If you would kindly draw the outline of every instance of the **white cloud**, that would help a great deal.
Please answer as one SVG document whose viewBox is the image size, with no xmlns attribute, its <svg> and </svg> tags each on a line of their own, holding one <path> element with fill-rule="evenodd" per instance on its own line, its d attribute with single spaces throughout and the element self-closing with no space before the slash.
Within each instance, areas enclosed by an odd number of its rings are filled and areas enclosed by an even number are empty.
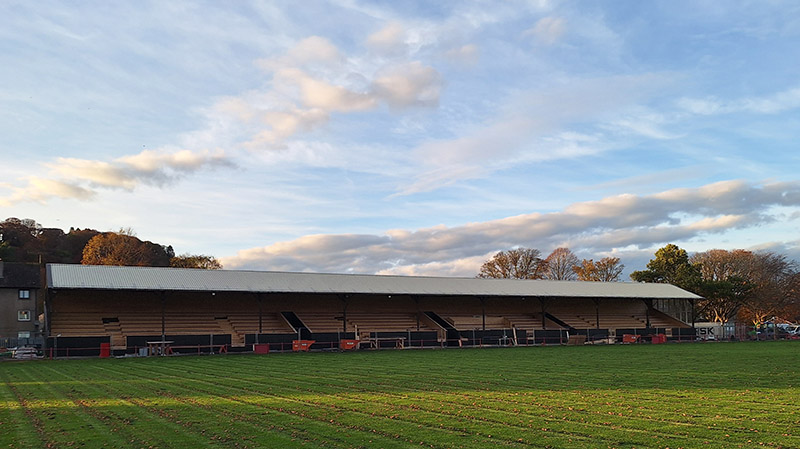
<svg viewBox="0 0 800 449">
<path fill-rule="evenodd" d="M 696 115 L 713 115 L 743 112 L 762 114 L 775 114 L 800 108 L 800 87 L 795 87 L 780 92 L 759 97 L 751 97 L 729 100 L 722 100 L 714 97 L 700 98 L 694 98 L 684 97 L 677 100 L 677 107 Z"/>
<path fill-rule="evenodd" d="M 302 64 L 313 62 L 336 63 L 340 62 L 344 59 L 337 47 L 328 40 L 318 36 L 312 36 L 298 42 L 298 44 L 287 52 L 287 56 L 297 63 Z"/>
<path fill-rule="evenodd" d="M 472 66 L 478 63 L 480 56 L 480 51 L 477 45 L 473 44 L 468 44 L 460 47 L 449 49 L 444 54 L 445 58 L 454 63 L 460 64 L 468 66 Z"/>
<path fill-rule="evenodd" d="M 535 37 L 537 41 L 549 45 L 556 43 L 566 33 L 566 22 L 563 18 L 557 17 L 544 17 L 536 22 L 533 27 L 525 31 L 524 35 L 528 36 L 529 35 Z"/>
<path fill-rule="evenodd" d="M 7 198 L 0 198 L 0 206 L 9 207 L 21 202 L 27 202 L 31 201 L 41 203 L 46 203 L 49 198 L 56 198 L 86 200 L 91 199 L 95 194 L 95 192 L 74 183 L 58 180 L 35 177 L 29 177 L 27 180 L 27 186 L 22 188 L 17 188 L 6 185 L 12 192 Z"/>
<path fill-rule="evenodd" d="M 231 162 L 222 151 L 214 153 L 209 151 L 195 152 L 184 150 L 169 152 L 150 150 L 145 150 L 135 155 L 123 156 L 111 162 L 70 158 L 59 158 L 53 163 L 45 164 L 54 175 L 80 182 L 87 182 L 95 186 L 131 190 L 140 184 L 162 186 L 174 181 L 181 177 L 207 167 L 224 166 L 232 166 Z"/>
<path fill-rule="evenodd" d="M 284 84 L 296 84 L 299 88 L 303 105 L 310 108 L 316 108 L 330 112 L 351 112 L 374 108 L 376 104 L 375 100 L 370 93 L 362 93 L 351 91 L 344 87 L 331 84 L 314 78 L 299 69 L 289 68 L 278 71 L 275 76 L 277 81 Z"/>
<path fill-rule="evenodd" d="M 419 60 L 403 65 L 390 67 L 377 76 L 373 83 L 373 89 L 376 95 L 393 108 L 406 108 L 416 106 L 430 107 L 438 105 L 442 83 L 440 75 L 434 68 L 423 65 Z"/>
<path fill-rule="evenodd" d="M 281 69 L 285 67 L 303 67 L 309 65 L 327 65 L 336 66 L 345 62 L 345 59 L 336 46 L 327 39 L 319 36 L 311 36 L 297 42 L 282 55 L 276 58 L 265 58 L 256 60 L 256 65 L 262 69 L 269 72 Z"/>
<path fill-rule="evenodd" d="M 240 133 L 240 137 L 234 141 L 251 149 L 267 149 L 286 148 L 286 142 L 298 134 L 311 131 L 329 122 L 332 115 L 354 113 L 374 110 L 384 103 L 395 111 L 408 108 L 437 106 L 442 85 L 441 76 L 437 70 L 418 61 L 382 63 L 376 68 L 356 58 L 347 58 L 328 40 L 317 36 L 313 36 L 300 41 L 278 57 L 256 61 L 258 66 L 272 74 L 271 82 L 262 89 L 245 92 L 241 95 L 222 98 L 206 112 L 209 124 L 213 129 L 209 134 L 220 135 Z M 398 27 L 390 24 L 383 33 L 377 33 L 374 40 L 388 45 L 397 34 Z"/>
<path fill-rule="evenodd" d="M 162 150 L 145 150 L 135 155 L 123 156 L 110 162 L 72 158 L 57 158 L 56 161 L 44 164 L 51 176 L 50 178 L 36 177 L 28 177 L 26 187 L 10 187 L 13 193 L 3 203 L 8 205 L 29 201 L 44 203 L 48 198 L 89 199 L 95 195 L 97 188 L 133 190 L 140 185 L 149 185 L 162 187 L 201 169 L 233 166 L 231 161 L 222 151 L 214 152 L 209 151 L 195 152 L 187 150 L 170 151 Z"/>
<path fill-rule="evenodd" d="M 468 128 L 458 137 L 428 141 L 415 148 L 414 155 L 421 167 L 418 175 L 410 182 L 399 187 L 399 194 L 410 194 L 433 190 L 458 181 L 480 177 L 522 161 L 537 162 L 576 158 L 601 152 L 613 147 L 613 139 L 622 132 L 642 134 L 657 133 L 655 127 L 647 127 L 645 132 L 632 126 L 621 127 L 620 122 L 624 116 L 627 121 L 631 113 L 641 112 L 638 102 L 653 95 L 656 90 L 669 82 L 669 76 L 647 73 L 639 75 L 574 80 L 567 86 L 559 85 L 530 92 L 516 93 L 494 120 Z M 571 126 L 579 125 L 588 121 L 597 122 L 595 135 L 570 131 Z"/>
<path fill-rule="evenodd" d="M 686 241 L 706 235 L 756 226 L 770 221 L 769 211 L 772 206 L 800 207 L 800 182 L 752 185 L 739 181 L 727 181 L 690 189 L 675 189 L 648 196 L 618 195 L 595 201 L 576 203 L 558 212 L 529 214 L 453 227 L 438 226 L 416 230 L 388 230 L 383 235 L 355 234 L 313 235 L 264 247 L 240 251 L 236 256 L 222 259 L 227 268 L 244 268 L 308 271 L 452 275 L 474 276 L 481 264 L 491 253 L 517 246 L 535 247 L 547 252 L 564 244 L 583 254 L 606 254 L 638 248 L 648 248 L 669 242 Z"/>
<path fill-rule="evenodd" d="M 402 24 L 398 22 L 390 22 L 380 30 L 370 35 L 367 39 L 367 47 L 375 53 L 387 56 L 396 56 L 401 55 L 407 52 L 408 48 L 406 41 L 406 31 Z"/>
</svg>

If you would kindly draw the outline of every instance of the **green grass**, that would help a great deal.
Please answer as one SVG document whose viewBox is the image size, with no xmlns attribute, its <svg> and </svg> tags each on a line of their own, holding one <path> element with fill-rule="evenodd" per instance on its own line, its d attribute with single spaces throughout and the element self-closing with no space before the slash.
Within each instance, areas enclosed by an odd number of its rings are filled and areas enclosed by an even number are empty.
<svg viewBox="0 0 800 449">
<path fill-rule="evenodd" d="M 530 447 L 579 448 L 703 448 L 800 447 L 800 342 L 741 343 L 588 347 L 541 347 L 498 349 L 427 350 L 154 358 L 69 360 L 0 363 L 0 448 L 106 447 L 113 448 L 295 448 L 401 448 L 422 447 L 445 448 Z"/>
</svg>

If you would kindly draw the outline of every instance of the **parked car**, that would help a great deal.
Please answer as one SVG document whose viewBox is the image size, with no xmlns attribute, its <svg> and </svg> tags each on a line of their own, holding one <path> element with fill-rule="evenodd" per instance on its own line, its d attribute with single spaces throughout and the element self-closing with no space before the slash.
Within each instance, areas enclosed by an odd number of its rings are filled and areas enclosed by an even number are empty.
<svg viewBox="0 0 800 449">
<path fill-rule="evenodd" d="M 791 335 L 797 336 L 800 335 L 800 325 L 792 324 L 786 324 L 788 325 L 781 326 L 781 328 Z"/>
<path fill-rule="evenodd" d="M 787 339 L 793 337 L 793 335 L 781 328 L 768 327 L 770 328 L 761 328 L 757 333 L 757 340 L 764 340 Z"/>
</svg>

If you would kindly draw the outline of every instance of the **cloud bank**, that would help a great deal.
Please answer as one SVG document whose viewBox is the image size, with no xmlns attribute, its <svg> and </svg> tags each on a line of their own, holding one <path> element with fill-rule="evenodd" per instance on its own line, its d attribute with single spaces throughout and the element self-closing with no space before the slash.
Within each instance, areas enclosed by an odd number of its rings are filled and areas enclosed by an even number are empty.
<svg viewBox="0 0 800 449">
<path fill-rule="evenodd" d="M 674 189 L 647 196 L 619 195 L 588 202 L 575 203 L 558 212 L 528 214 L 454 227 L 437 226 L 414 231 L 390 230 L 381 235 L 355 234 L 308 235 L 295 240 L 241 251 L 235 256 L 222 259 L 227 269 L 241 268 L 286 271 L 343 272 L 360 273 L 475 276 L 482 262 L 495 252 L 519 246 L 539 248 L 547 252 L 559 246 L 567 246 L 587 257 L 629 250 L 634 252 L 675 241 L 685 241 L 708 234 L 719 233 L 739 228 L 749 228 L 773 221 L 771 209 L 777 206 L 800 207 L 800 182 L 754 185 L 741 181 L 725 181 L 690 189 Z"/>
<path fill-rule="evenodd" d="M 73 199 L 86 200 L 94 197 L 100 188 L 133 191 L 137 186 L 144 185 L 163 187 L 202 169 L 218 167 L 229 167 L 234 164 L 222 151 L 214 152 L 209 151 L 197 152 L 186 150 L 171 151 L 159 150 L 145 150 L 137 154 L 121 157 L 109 162 L 103 161 L 72 158 L 57 158 L 55 162 L 45 163 L 50 179 L 36 176 L 28 177 L 26 187 L 11 187 L 12 194 L 4 199 L 0 199 L 0 205 L 8 206 L 25 201 L 45 202 L 51 198 Z"/>
</svg>

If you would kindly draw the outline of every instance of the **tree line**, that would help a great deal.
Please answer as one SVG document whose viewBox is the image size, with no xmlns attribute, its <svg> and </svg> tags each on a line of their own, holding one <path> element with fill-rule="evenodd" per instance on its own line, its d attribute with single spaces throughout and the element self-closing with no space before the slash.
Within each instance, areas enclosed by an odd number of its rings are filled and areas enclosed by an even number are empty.
<svg viewBox="0 0 800 449">
<path fill-rule="evenodd" d="M 499 252 L 481 266 L 478 277 L 483 278 L 543 279 L 552 280 L 614 282 L 619 280 L 625 266 L 620 263 L 620 259 L 615 257 L 606 257 L 596 261 L 589 259 L 580 260 L 570 249 L 562 247 L 556 249 L 545 258 L 541 257 L 541 253 L 538 249 L 530 248 L 518 248 Z"/>
<path fill-rule="evenodd" d="M 102 232 L 92 229 L 70 228 L 69 233 L 57 228 L 44 228 L 33 219 L 20 219 L 12 217 L 0 222 L 0 259 L 9 262 L 38 263 L 77 263 L 95 265 L 110 265 L 221 269 L 222 265 L 213 256 L 186 254 L 176 255 L 171 245 L 163 245 L 149 241 L 141 241 L 130 228 L 112 232 Z"/>
<path fill-rule="evenodd" d="M 774 318 L 796 321 L 800 320 L 800 270 L 797 263 L 784 255 L 768 251 L 756 252 L 741 249 L 731 250 L 714 249 L 691 255 L 672 243 L 656 251 L 654 258 L 649 261 L 646 270 L 635 271 L 629 276 L 635 282 L 669 283 L 701 296 L 696 303 L 696 312 L 701 319 L 723 323 L 736 320 L 757 325 Z M 499 252 L 481 266 L 478 278 L 505 278 L 620 282 L 624 266 L 617 257 L 608 257 L 595 261 L 591 259 L 580 260 L 567 248 L 558 248 L 543 259 L 539 250 L 531 248 L 519 248 Z"/>
</svg>

